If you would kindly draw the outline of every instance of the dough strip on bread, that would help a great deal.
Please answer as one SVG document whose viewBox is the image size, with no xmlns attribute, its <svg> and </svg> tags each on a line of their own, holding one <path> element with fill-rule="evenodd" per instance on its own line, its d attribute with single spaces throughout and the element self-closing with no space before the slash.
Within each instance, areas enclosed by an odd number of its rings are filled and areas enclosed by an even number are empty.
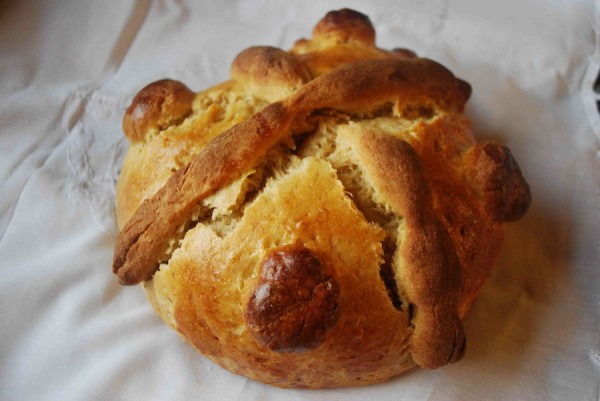
<svg viewBox="0 0 600 401">
<path fill-rule="evenodd" d="M 465 351 L 466 338 L 457 310 L 457 299 L 460 288 L 460 267 L 458 258 L 450 237 L 434 213 L 431 193 L 418 155 L 408 143 L 388 133 L 362 130 L 357 130 L 353 145 L 353 149 L 377 190 L 396 215 L 402 216 L 403 222 L 398 232 L 397 252 L 395 256 L 395 272 L 401 290 L 413 305 L 414 313 L 412 317 L 413 333 L 411 340 L 411 356 L 420 367 L 436 368 L 461 359 Z"/>
</svg>

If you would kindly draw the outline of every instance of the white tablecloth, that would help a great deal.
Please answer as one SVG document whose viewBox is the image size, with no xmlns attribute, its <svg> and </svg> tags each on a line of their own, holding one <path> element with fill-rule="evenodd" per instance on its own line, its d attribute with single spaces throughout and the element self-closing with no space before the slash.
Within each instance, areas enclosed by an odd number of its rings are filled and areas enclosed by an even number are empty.
<svg viewBox="0 0 600 401">
<path fill-rule="evenodd" d="M 600 392 L 600 126 L 593 85 L 600 61 L 594 28 L 599 26 L 597 4 L 582 0 L 539 0 L 485 1 L 472 0 L 298 1 L 235 0 L 91 1 L 8 1 L 0 2 L 0 399 L 5 400 L 415 400 L 599 400 Z M 360 388 L 317 391 L 276 389 L 226 372 L 193 351 L 155 316 L 140 287 L 121 288 L 111 272 L 113 244 L 117 232 L 114 211 L 115 184 L 127 144 L 120 130 L 121 117 L 132 96 L 147 83 L 165 77 L 178 79 L 197 91 L 228 78 L 229 63 L 239 51 L 255 43 L 290 48 L 296 38 L 309 36 L 313 26 L 329 9 L 352 7 L 370 16 L 378 32 L 377 43 L 382 47 L 409 47 L 421 55 L 438 60 L 472 84 L 474 93 L 467 109 L 477 136 L 501 141 L 511 148 L 532 188 L 533 202 L 526 219 L 506 227 L 506 240 L 497 267 L 465 322 L 469 342 L 466 357 L 459 363 L 432 371 L 416 369 L 383 384 Z"/>
</svg>

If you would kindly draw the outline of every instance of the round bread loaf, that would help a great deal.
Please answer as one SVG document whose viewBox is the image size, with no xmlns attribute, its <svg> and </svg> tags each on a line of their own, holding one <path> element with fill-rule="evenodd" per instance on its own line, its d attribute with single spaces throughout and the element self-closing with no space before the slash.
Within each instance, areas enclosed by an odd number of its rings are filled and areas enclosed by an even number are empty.
<svg viewBox="0 0 600 401">
<path fill-rule="evenodd" d="M 125 159 L 117 189 L 117 211 L 121 231 L 116 242 L 113 269 L 123 285 L 142 283 L 156 312 L 190 344 L 219 365 L 235 373 L 281 387 L 328 387 L 361 385 L 383 381 L 414 366 L 436 368 L 462 359 L 466 343 L 461 321 L 487 278 L 502 243 L 502 223 L 522 218 L 530 203 L 530 190 L 509 150 L 496 142 L 475 143 L 463 110 L 472 89 L 443 66 L 404 49 L 388 51 L 375 47 L 375 30 L 366 16 L 346 9 L 329 13 L 315 26 L 311 40 L 300 40 L 288 51 L 263 46 L 246 49 L 233 60 L 230 80 L 196 94 L 178 81 L 162 80 L 141 89 L 126 112 L 122 128 L 131 145 Z"/>
</svg>

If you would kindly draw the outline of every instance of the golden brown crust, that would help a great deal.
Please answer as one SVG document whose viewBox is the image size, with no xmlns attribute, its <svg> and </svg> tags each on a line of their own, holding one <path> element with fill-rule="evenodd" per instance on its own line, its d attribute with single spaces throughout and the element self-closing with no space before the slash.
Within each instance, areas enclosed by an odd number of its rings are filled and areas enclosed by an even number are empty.
<svg viewBox="0 0 600 401">
<path fill-rule="evenodd" d="M 253 167 L 269 148 L 273 146 L 287 130 L 291 121 L 291 115 L 278 103 L 273 103 L 250 119 L 234 127 L 213 140 L 187 165 L 173 174 L 167 183 L 152 198 L 145 200 L 117 237 L 113 262 L 113 271 L 118 274 L 120 284 L 131 285 L 151 278 L 177 229 L 187 221 L 200 200 L 236 179 L 245 171 Z"/>
<path fill-rule="evenodd" d="M 149 131 L 155 129 L 159 130 L 182 119 L 191 113 L 192 109 L 192 104 L 195 94 L 186 86 L 179 81 L 164 79 L 150 84 L 143 88 L 134 98 L 127 110 L 123 120 L 123 130 L 127 138 L 131 141 L 143 141 Z"/>
<path fill-rule="evenodd" d="M 132 142 L 124 160 L 117 188 L 117 214 L 119 227 L 121 230 L 144 200 L 151 197 L 166 183 L 173 173 L 189 162 L 210 140 L 239 123 L 249 118 L 265 106 L 266 102 L 243 93 L 236 81 L 227 81 L 196 94 L 192 106 L 192 113 L 183 121 L 173 121 L 170 125 L 150 130 L 144 141 Z"/>
<path fill-rule="evenodd" d="M 459 258 L 462 272 L 462 283 L 460 289 L 458 310 L 461 317 L 465 315 L 489 274 L 499 250 L 502 240 L 502 228 L 500 224 L 493 221 L 483 208 L 481 199 L 466 181 L 465 172 L 467 163 L 462 149 L 470 149 L 475 145 L 469 129 L 468 121 L 463 117 L 444 115 L 425 124 L 420 122 L 415 130 L 417 134 L 405 138 L 418 153 L 424 168 L 426 178 L 431 188 L 435 213 L 450 235 Z"/>
<path fill-rule="evenodd" d="M 413 366 L 408 350 L 411 331 L 407 311 L 397 311 L 389 300 L 380 276 L 382 229 L 367 222 L 345 193 L 345 189 L 337 179 L 335 170 L 327 162 L 315 157 L 306 157 L 279 179 L 273 179 L 245 210 L 241 219 L 229 234 L 219 237 L 211 228 L 209 221 L 200 223 L 188 233 L 169 262 L 156 273 L 151 283 L 160 299 L 170 298 L 173 302 L 173 308 L 162 306 L 161 316 L 172 316 L 178 330 L 195 347 L 220 365 L 239 374 L 282 387 L 322 387 L 360 385 L 382 381 Z M 327 275 L 331 276 L 339 286 L 337 320 L 325 333 L 322 341 L 318 346 L 299 352 L 275 352 L 261 345 L 250 332 L 244 320 L 244 308 L 261 274 L 262 261 L 269 252 L 287 244 L 301 244 L 320 259 Z"/>
<path fill-rule="evenodd" d="M 342 9 L 328 12 L 322 20 L 317 24 L 313 30 L 313 40 L 319 41 L 332 42 L 337 44 L 342 43 L 353 43 L 359 45 L 374 47 L 375 41 L 375 30 L 369 18 L 365 15 L 350 9 Z"/>
<path fill-rule="evenodd" d="M 465 336 L 457 311 L 457 298 L 460 285 L 460 267 L 451 239 L 433 212 L 431 194 L 418 156 L 409 144 L 389 134 L 363 130 L 357 137 L 355 151 L 376 188 L 395 213 L 404 220 L 398 242 L 397 278 L 414 307 L 413 324 L 415 328 L 411 341 L 411 353 L 414 361 L 422 367 L 435 368 L 461 359 L 465 348 Z"/>
<path fill-rule="evenodd" d="M 122 284 L 143 283 L 150 301 L 159 315 L 194 347 L 227 370 L 278 386 L 311 388 L 358 385 L 383 381 L 416 365 L 433 368 L 462 359 L 466 342 L 461 321 L 489 274 L 502 240 L 502 222 L 519 219 L 529 207 L 531 193 L 509 149 L 493 142 L 476 144 L 462 111 L 471 94 L 471 86 L 434 61 L 422 59 L 406 48 L 389 51 L 375 47 L 375 32 L 367 17 L 349 9 L 329 13 L 316 25 L 311 40 L 299 40 L 288 53 L 271 47 L 254 47 L 241 52 L 232 63 L 231 80 L 196 95 L 176 81 L 161 81 L 141 90 L 124 117 L 124 131 L 132 143 L 124 164 L 117 191 L 117 207 L 121 229 L 115 248 L 113 268 Z"/>
<path fill-rule="evenodd" d="M 500 222 L 517 220 L 524 216 L 529 207 L 531 199 L 530 189 L 510 151 L 507 147 L 493 142 L 484 142 L 471 148 L 465 157 L 465 167 L 467 179 L 473 186 L 478 195 L 483 199 L 483 204 L 486 211 L 494 220 Z"/>
<path fill-rule="evenodd" d="M 309 82 L 282 103 L 273 103 L 261 112 L 211 141 L 189 165 L 177 171 L 163 188 L 152 198 L 145 201 L 119 235 L 115 249 L 113 268 L 122 284 L 136 284 L 151 277 L 177 228 L 187 221 L 198 203 L 218 188 L 235 180 L 245 171 L 254 167 L 267 150 L 289 133 L 289 128 L 293 118 L 300 114 L 323 108 L 334 108 L 346 110 L 377 106 L 387 101 L 425 95 L 430 96 L 443 107 L 462 109 L 463 105 L 458 88 L 458 84 L 451 72 L 433 61 L 422 59 L 410 60 L 375 60 L 355 63 L 336 69 Z"/>
<path fill-rule="evenodd" d="M 250 92 L 271 102 L 282 100 L 311 79 L 310 73 L 303 63 L 293 55 L 277 48 L 265 46 L 257 46 L 248 48 L 237 55 L 232 64 L 231 71 L 231 78 L 239 82 Z"/>
<path fill-rule="evenodd" d="M 248 329 L 261 344 L 274 351 L 296 351 L 315 347 L 321 343 L 325 333 L 338 319 L 338 307 L 339 287 L 336 281 L 328 274 L 321 260 L 307 248 L 297 245 L 286 245 L 269 251 L 262 263 L 261 275 L 246 306 L 244 317 Z"/>
<path fill-rule="evenodd" d="M 388 101 L 400 99 L 425 98 L 430 99 L 444 109 L 453 110 L 462 110 L 467 99 L 461 90 L 458 81 L 451 72 L 441 65 L 428 59 L 409 59 L 405 60 L 389 59 L 356 62 L 337 68 L 326 74 L 322 75 L 305 85 L 290 98 L 291 107 L 303 111 L 324 108 L 332 108 L 343 110 L 372 109 Z"/>
</svg>

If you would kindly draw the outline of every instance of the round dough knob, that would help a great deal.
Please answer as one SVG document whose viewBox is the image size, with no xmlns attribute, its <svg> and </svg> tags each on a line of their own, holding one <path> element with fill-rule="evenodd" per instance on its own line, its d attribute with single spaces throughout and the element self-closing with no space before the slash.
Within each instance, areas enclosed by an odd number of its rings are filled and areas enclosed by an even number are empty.
<svg viewBox="0 0 600 401">
<path fill-rule="evenodd" d="M 188 87 L 179 81 L 167 79 L 164 79 L 150 84 L 143 88 L 134 98 L 127 110 L 123 120 L 123 130 L 127 138 L 131 141 L 144 141 L 149 131 L 153 129 L 162 130 L 173 124 L 182 120 L 192 112 L 192 105 L 195 95 Z"/>
<path fill-rule="evenodd" d="M 343 9 L 335 11 L 330 11 L 325 16 L 315 27 L 313 31 L 313 39 L 319 40 L 321 39 L 332 40 L 338 43 L 354 43 L 369 46 L 374 46 L 375 42 L 375 30 L 369 18 L 365 15 L 350 9 Z"/>
<path fill-rule="evenodd" d="M 261 344 L 274 351 L 295 351 L 318 346 L 322 341 L 327 330 L 336 322 L 338 315 L 339 286 L 331 276 L 327 275 L 322 262 L 309 250 L 303 247 L 290 245 L 277 248 L 269 252 L 263 261 L 259 281 L 246 306 L 245 319 L 248 329 Z"/>
</svg>

